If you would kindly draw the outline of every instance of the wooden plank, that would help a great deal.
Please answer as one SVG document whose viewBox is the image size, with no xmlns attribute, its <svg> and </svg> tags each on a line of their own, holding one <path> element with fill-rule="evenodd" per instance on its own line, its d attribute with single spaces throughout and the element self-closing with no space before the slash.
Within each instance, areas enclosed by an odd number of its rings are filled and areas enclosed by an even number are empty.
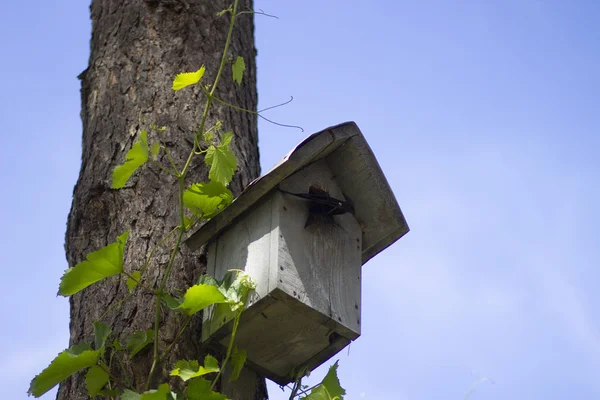
<svg viewBox="0 0 600 400">
<path fill-rule="evenodd" d="M 218 214 L 185 239 L 185 244 L 193 250 L 197 249 L 214 237 L 238 217 L 281 182 L 285 178 L 313 161 L 326 156 L 351 137 L 355 135 L 360 135 L 360 131 L 354 122 L 348 122 L 326 129 L 311 135 L 297 146 L 266 174 L 251 182 L 242 194 L 236 198 L 226 211 Z M 340 127 L 346 127 L 346 129 L 337 129 Z"/>
<path fill-rule="evenodd" d="M 327 163 L 332 171 L 337 182 L 343 189 L 344 193 L 354 205 L 356 217 L 360 224 L 363 231 L 362 246 L 362 260 L 363 264 L 407 233 L 409 228 L 393 193 L 372 151 L 362 135 L 351 138 L 333 152 L 327 156 Z"/>
<path fill-rule="evenodd" d="M 267 295 L 269 290 L 271 231 L 271 212 L 272 202 L 268 196 L 264 201 L 253 208 L 252 212 L 246 214 L 215 240 L 211 244 L 209 248 L 208 265 L 208 271 L 217 279 L 222 279 L 228 270 L 233 269 L 245 270 L 255 281 L 257 285 L 256 289 L 248 301 L 248 305 Z M 226 307 L 218 307 L 206 310 L 203 325 L 203 337 L 207 338 L 233 318 L 233 314 L 225 312 Z M 216 313 L 225 318 L 216 319 L 212 317 Z"/>
<path fill-rule="evenodd" d="M 309 212 L 310 202 L 292 195 L 283 193 L 282 204 L 278 207 L 280 211 L 279 276 L 278 288 L 338 322 L 346 328 L 360 334 L 360 278 L 362 246 L 360 242 L 362 235 L 361 228 L 353 215 L 348 213 L 334 216 L 318 215 Z M 283 181 L 280 186 L 283 190 L 293 193 L 308 193 L 309 187 L 314 186 L 326 191 L 335 197 L 344 201 L 344 197 L 325 160 L 322 159 L 304 168 Z"/>
</svg>

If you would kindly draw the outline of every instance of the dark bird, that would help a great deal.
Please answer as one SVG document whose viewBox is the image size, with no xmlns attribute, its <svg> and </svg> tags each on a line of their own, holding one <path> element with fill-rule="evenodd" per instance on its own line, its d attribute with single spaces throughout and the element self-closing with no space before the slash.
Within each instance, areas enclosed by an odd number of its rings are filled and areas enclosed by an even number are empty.
<svg viewBox="0 0 600 400">
<path fill-rule="evenodd" d="M 351 203 L 348 201 L 337 199 L 329 195 L 328 191 L 312 186 L 309 189 L 309 193 L 294 193 L 278 189 L 283 193 L 295 196 L 311 202 L 309 210 L 312 213 L 326 215 L 328 216 L 337 215 L 348 213 L 354 214 L 354 209 Z"/>
</svg>

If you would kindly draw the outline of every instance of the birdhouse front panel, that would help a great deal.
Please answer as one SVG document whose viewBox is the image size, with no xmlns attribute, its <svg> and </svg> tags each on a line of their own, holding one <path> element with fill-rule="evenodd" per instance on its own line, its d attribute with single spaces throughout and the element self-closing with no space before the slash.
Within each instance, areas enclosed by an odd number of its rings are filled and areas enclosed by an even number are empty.
<svg viewBox="0 0 600 400">
<path fill-rule="evenodd" d="M 228 269 L 245 269 L 257 282 L 256 294 L 249 300 L 249 307 L 242 317 L 236 338 L 237 347 L 246 349 L 249 362 L 276 382 L 289 382 L 291 372 L 300 366 L 315 368 L 360 335 L 360 290 L 362 250 L 362 232 L 348 203 L 344 209 L 345 198 L 325 160 L 319 160 L 282 181 L 280 185 L 258 205 L 247 212 L 210 245 L 208 272 L 220 279 Z M 217 340 L 223 347 L 228 344 L 232 314 L 224 307 L 215 307 L 212 313 L 207 313 L 203 327 L 203 340 Z"/>
</svg>

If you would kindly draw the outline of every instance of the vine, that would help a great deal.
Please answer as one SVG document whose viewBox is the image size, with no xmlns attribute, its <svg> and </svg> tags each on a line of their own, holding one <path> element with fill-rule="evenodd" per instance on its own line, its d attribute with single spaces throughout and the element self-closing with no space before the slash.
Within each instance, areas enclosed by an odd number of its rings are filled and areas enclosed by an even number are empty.
<svg viewBox="0 0 600 400">
<path fill-rule="evenodd" d="M 220 121 L 210 128 L 206 126 L 213 100 L 240 111 L 261 115 L 225 102 L 214 95 L 228 61 L 227 55 L 236 18 L 250 11 L 238 11 L 238 0 L 229 7 L 218 16 L 229 14 L 229 28 L 220 64 L 213 83 L 205 85 L 200 84 L 206 70 L 203 64 L 197 71 L 178 74 L 173 81 L 172 90 L 177 91 L 189 86 L 199 84 L 206 97 L 201 121 L 185 164 L 179 169 L 167 149 L 163 136 L 166 127 L 151 126 L 151 130 L 159 139 L 149 144 L 148 130 L 142 130 L 139 138 L 127 153 L 123 164 L 114 169 L 112 177 L 112 189 L 121 189 L 136 171 L 149 162 L 178 181 L 179 224 L 150 250 L 141 268 L 128 273 L 124 268 L 124 254 L 129 231 L 123 233 L 112 243 L 87 255 L 85 260 L 66 270 L 60 281 L 58 294 L 67 297 L 109 277 L 118 276 L 125 281 L 129 294 L 122 300 L 109 307 L 93 325 L 93 344 L 81 342 L 63 351 L 39 374 L 32 380 L 28 392 L 35 397 L 40 397 L 62 381 L 77 373 L 85 371 L 85 384 L 90 397 L 101 396 L 126 400 L 202 399 L 225 400 L 226 396 L 213 390 L 227 365 L 231 364 L 230 382 L 237 380 L 246 360 L 246 351 L 235 346 L 235 335 L 249 292 L 255 289 L 255 282 L 244 271 L 230 270 L 221 281 L 205 274 L 179 298 L 166 289 L 184 234 L 199 222 L 213 217 L 232 202 L 233 196 L 228 187 L 237 168 L 237 160 L 230 148 L 233 132 L 222 133 L 222 125 Z M 206 355 L 202 363 L 197 360 L 178 360 L 172 368 L 169 376 L 181 378 L 183 390 L 175 392 L 168 383 L 163 383 L 154 388 L 150 388 L 158 365 L 166 359 L 195 314 L 217 304 L 226 304 L 235 315 L 232 332 L 225 356 L 220 362 L 212 355 Z M 135 332 L 123 344 L 116 338 L 108 340 L 112 333 L 111 327 L 102 321 L 111 312 L 120 310 L 123 305 L 138 289 L 154 295 L 155 301 L 153 328 Z M 345 392 L 339 385 L 336 362 L 330 369 L 322 383 L 312 388 L 305 387 L 300 383 L 306 371 L 296 376 L 290 399 L 302 396 L 308 400 L 341 400 Z M 144 278 L 156 250 L 176 235 L 166 268 L 158 285 L 151 288 Z M 185 319 L 173 342 L 163 349 L 158 346 L 162 307 L 172 312 L 182 313 Z M 136 385 L 127 374 L 126 363 L 133 362 L 137 354 L 152 343 L 152 362 L 145 382 Z M 208 181 L 186 185 L 186 175 L 195 156 L 201 156 L 209 169 Z M 241 86 L 245 69 L 245 60 L 238 56 L 231 64 L 233 80 Z M 162 151 L 169 165 L 161 164 L 158 159 Z"/>
</svg>

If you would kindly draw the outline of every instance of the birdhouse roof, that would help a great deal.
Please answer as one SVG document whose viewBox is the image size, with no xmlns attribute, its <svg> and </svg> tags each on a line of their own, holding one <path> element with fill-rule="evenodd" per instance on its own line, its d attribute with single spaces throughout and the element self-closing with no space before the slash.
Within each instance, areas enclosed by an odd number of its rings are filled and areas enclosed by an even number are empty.
<svg viewBox="0 0 600 400">
<path fill-rule="evenodd" d="M 251 182 L 248 186 L 229 206 L 206 223 L 188 237 L 185 244 L 193 250 L 197 249 L 217 236 L 239 217 L 274 189 L 286 178 L 310 164 L 325 158 L 344 194 L 353 204 L 356 218 L 363 231 L 362 260 L 363 264 L 407 233 L 409 228 L 392 191 L 374 155 L 357 125 L 353 122 L 346 122 L 323 130 L 309 136 L 288 153 L 284 158 L 267 173 Z"/>
</svg>

